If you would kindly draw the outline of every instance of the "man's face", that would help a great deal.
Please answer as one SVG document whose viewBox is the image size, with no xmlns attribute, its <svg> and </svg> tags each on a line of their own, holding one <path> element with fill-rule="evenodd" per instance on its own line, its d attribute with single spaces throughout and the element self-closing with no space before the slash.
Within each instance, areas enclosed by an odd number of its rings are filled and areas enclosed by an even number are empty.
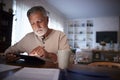
<svg viewBox="0 0 120 80">
<path fill-rule="evenodd" d="M 48 17 L 44 15 L 40 12 L 34 12 L 36 13 L 31 13 L 29 17 L 30 25 L 31 23 L 32 28 L 36 35 L 41 36 L 45 35 L 46 31 L 47 33 L 48 27 Z"/>
</svg>

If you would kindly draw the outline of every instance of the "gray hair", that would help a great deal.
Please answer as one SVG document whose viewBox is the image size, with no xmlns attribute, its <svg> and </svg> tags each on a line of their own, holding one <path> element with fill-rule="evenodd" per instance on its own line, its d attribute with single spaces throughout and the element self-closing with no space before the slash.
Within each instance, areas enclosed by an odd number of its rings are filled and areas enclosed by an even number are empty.
<svg viewBox="0 0 120 80">
<path fill-rule="evenodd" d="M 46 9 L 41 6 L 35 6 L 31 8 L 27 11 L 27 16 L 29 19 L 30 14 L 38 11 L 43 13 L 45 17 L 46 15 L 47 17 L 48 12 L 45 10 Z"/>
</svg>

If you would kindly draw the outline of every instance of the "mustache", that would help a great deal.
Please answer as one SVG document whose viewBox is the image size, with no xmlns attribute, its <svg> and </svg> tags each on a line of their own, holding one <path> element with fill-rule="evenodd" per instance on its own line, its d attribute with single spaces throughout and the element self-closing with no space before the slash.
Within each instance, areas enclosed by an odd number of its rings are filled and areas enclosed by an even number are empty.
<svg viewBox="0 0 120 80">
<path fill-rule="evenodd" d="M 45 29 L 43 28 L 40 28 L 33 30 L 38 32 L 39 31 L 43 31 Z"/>
</svg>

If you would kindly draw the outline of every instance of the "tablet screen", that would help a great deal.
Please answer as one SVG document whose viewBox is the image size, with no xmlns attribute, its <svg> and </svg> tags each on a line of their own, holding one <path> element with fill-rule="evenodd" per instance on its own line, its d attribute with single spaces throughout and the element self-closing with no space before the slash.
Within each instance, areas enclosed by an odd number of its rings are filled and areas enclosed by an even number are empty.
<svg viewBox="0 0 120 80">
<path fill-rule="evenodd" d="M 21 58 L 19 59 L 24 59 L 22 60 L 24 63 L 31 64 L 44 64 L 45 62 L 46 61 L 42 59 L 34 56 L 22 55 L 17 55 Z"/>
</svg>

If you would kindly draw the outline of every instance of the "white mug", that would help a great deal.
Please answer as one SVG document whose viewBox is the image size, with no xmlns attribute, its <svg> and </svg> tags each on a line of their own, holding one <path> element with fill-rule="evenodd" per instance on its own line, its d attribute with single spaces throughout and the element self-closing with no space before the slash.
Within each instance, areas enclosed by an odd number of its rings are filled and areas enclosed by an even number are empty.
<svg viewBox="0 0 120 80">
<path fill-rule="evenodd" d="M 68 66 L 70 57 L 71 51 L 70 49 L 67 49 L 63 50 L 58 50 L 58 55 L 57 53 L 58 61 L 58 67 L 61 69 L 66 69 Z"/>
</svg>

